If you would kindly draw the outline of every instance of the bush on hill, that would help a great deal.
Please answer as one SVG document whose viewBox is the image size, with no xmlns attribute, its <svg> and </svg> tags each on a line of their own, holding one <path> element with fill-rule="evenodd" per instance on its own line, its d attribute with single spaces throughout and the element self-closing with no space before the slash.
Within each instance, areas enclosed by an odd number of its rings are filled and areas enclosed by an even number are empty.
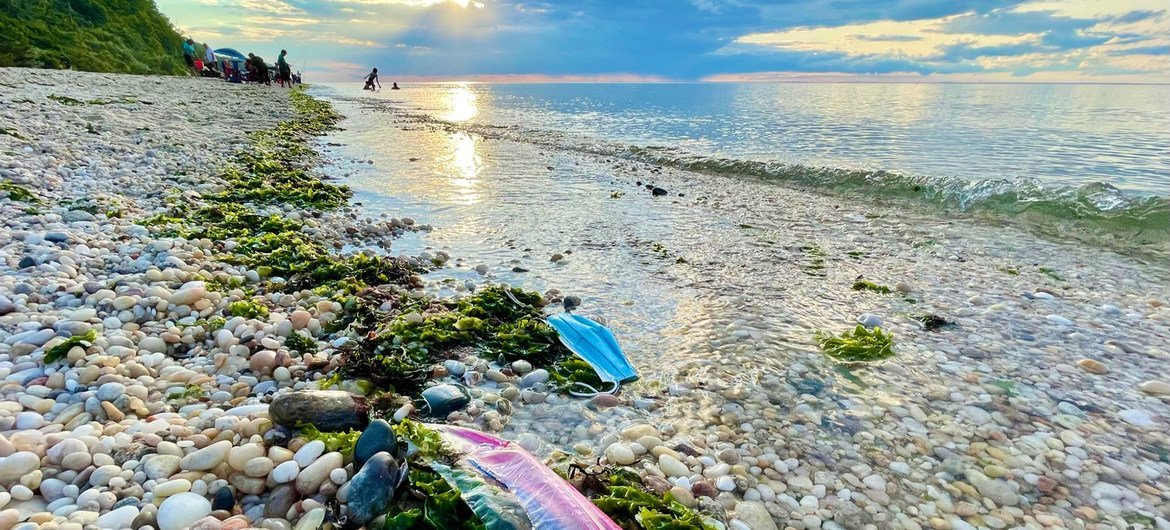
<svg viewBox="0 0 1170 530">
<path fill-rule="evenodd" d="M 71 68 L 89 71 L 142 74 L 178 74 L 183 72 L 182 39 L 166 17 L 161 14 L 152 0 L 0 0 L 0 59 L 0 66 L 13 66 L 47 68 Z"/>
</svg>

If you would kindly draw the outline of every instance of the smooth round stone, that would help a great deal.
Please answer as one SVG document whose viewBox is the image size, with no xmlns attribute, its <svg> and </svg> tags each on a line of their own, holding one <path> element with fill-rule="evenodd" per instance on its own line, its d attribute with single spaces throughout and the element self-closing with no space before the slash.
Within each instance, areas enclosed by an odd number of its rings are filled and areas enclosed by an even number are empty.
<svg viewBox="0 0 1170 530">
<path fill-rule="evenodd" d="M 1146 428 L 1152 427 L 1156 424 L 1153 413 L 1144 410 L 1136 409 L 1127 409 L 1119 412 L 1119 417 L 1126 422 L 1137 427 Z"/>
<path fill-rule="evenodd" d="M 389 423 L 381 419 L 370 422 L 359 438 L 354 447 L 353 457 L 354 463 L 354 469 L 360 469 L 365 462 L 374 455 L 383 451 L 392 455 L 396 452 L 398 445 L 396 437 Z"/>
<path fill-rule="evenodd" d="M 724 475 L 717 478 L 715 484 L 716 488 L 721 491 L 733 491 L 736 487 L 734 479 L 728 475 Z"/>
<path fill-rule="evenodd" d="M 628 465 L 634 463 L 636 459 L 634 452 L 626 445 L 621 443 L 614 443 L 605 449 L 605 456 L 610 463 L 620 465 Z"/>
<path fill-rule="evenodd" d="M 869 313 L 863 313 L 856 318 L 857 322 L 867 328 L 871 328 L 881 326 L 883 322 L 881 318 L 876 315 Z"/>
<path fill-rule="evenodd" d="M 207 291 L 204 285 L 200 284 L 177 291 L 171 295 L 168 301 L 173 305 L 184 305 L 189 306 L 206 297 Z"/>
<path fill-rule="evenodd" d="M 235 505 L 235 498 L 231 488 L 225 485 L 220 487 L 216 492 L 212 504 L 212 510 L 224 510 L 230 512 Z"/>
<path fill-rule="evenodd" d="M 175 455 L 161 454 L 156 454 L 148 457 L 143 465 L 143 469 L 148 479 L 157 480 L 167 478 L 173 475 L 179 470 L 181 458 Z"/>
<path fill-rule="evenodd" d="M 1139 390 L 1148 394 L 1158 396 L 1170 395 L 1170 383 L 1164 381 L 1152 380 L 1143 382 L 1138 386 Z"/>
<path fill-rule="evenodd" d="M 316 530 L 320 528 L 324 522 L 326 515 L 326 510 L 323 508 L 315 508 L 305 513 L 297 523 L 294 530 Z"/>
<path fill-rule="evenodd" d="M 35 429 L 40 427 L 44 422 L 44 418 L 39 414 L 35 412 L 22 412 L 16 415 L 15 428 L 19 430 Z"/>
<path fill-rule="evenodd" d="M 192 487 L 192 481 L 185 479 L 177 478 L 164 481 L 155 486 L 152 493 L 157 497 L 167 497 L 190 491 Z"/>
<path fill-rule="evenodd" d="M 230 441 L 224 440 L 210 445 L 185 456 L 181 460 L 181 468 L 187 470 L 208 470 L 212 469 L 224 461 L 233 446 Z"/>
<path fill-rule="evenodd" d="M 307 443 L 295 452 L 293 459 L 301 468 L 307 467 L 324 453 L 326 447 L 324 442 L 320 440 L 314 440 Z"/>
<path fill-rule="evenodd" d="M 246 475 L 253 477 L 264 477 L 270 474 L 274 469 L 275 465 L 272 460 L 266 457 L 258 457 L 250 460 L 245 464 L 243 470 Z"/>
<path fill-rule="evenodd" d="M 690 470 L 685 464 L 676 458 L 668 454 L 663 454 L 658 461 L 658 466 L 663 473 L 670 477 L 682 477 L 690 475 Z"/>
<path fill-rule="evenodd" d="M 387 453 L 378 453 L 370 458 L 350 482 L 347 503 L 352 522 L 362 526 L 385 512 L 390 504 L 403 471 L 392 457 Z"/>
<path fill-rule="evenodd" d="M 317 493 L 321 486 L 328 478 L 331 471 L 343 466 L 343 458 L 341 453 L 337 452 L 333 452 L 323 455 L 311 464 L 300 471 L 295 481 L 296 490 L 303 495 L 312 495 Z"/>
<path fill-rule="evenodd" d="M 197 521 L 209 515 L 212 510 L 212 503 L 202 496 L 194 493 L 180 493 L 169 497 L 160 504 L 156 517 L 159 530 L 182 530 L 193 525 Z"/>
<path fill-rule="evenodd" d="M 289 460 L 278 465 L 273 469 L 270 476 L 275 483 L 286 483 L 295 480 L 299 472 L 300 468 L 296 461 L 292 460 Z"/>
<path fill-rule="evenodd" d="M 1105 364 L 1093 359 L 1085 358 L 1076 362 L 1077 366 L 1084 371 L 1091 373 L 1100 375 L 1109 372 L 1108 368 Z"/>
<path fill-rule="evenodd" d="M 1074 322 L 1062 316 L 1054 314 L 1049 314 L 1046 318 L 1048 321 L 1058 325 L 1065 326 L 1072 326 Z"/>
<path fill-rule="evenodd" d="M 120 529 L 125 528 L 131 528 L 131 524 L 140 512 L 137 506 L 128 505 L 110 511 L 97 518 L 96 525 L 100 528 Z"/>
<path fill-rule="evenodd" d="M 21 451 L 6 457 L 0 457 L 0 483 L 10 483 L 30 473 L 40 467 L 40 457 L 35 453 L 25 451 Z"/>
</svg>

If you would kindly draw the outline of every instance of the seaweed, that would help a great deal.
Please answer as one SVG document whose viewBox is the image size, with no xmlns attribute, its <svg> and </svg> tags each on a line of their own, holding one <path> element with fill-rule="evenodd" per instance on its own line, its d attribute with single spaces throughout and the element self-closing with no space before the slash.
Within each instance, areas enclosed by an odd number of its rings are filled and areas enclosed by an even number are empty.
<svg viewBox="0 0 1170 530">
<path fill-rule="evenodd" d="M 294 331 L 285 341 L 285 345 L 289 350 L 298 352 L 302 354 L 313 354 L 317 353 L 318 349 L 316 340 L 306 334 Z"/>
<path fill-rule="evenodd" d="M 862 325 L 858 325 L 851 331 L 847 331 L 839 336 L 819 330 L 814 337 L 826 355 L 837 360 L 851 362 L 863 362 L 883 360 L 892 357 L 894 353 L 892 346 L 892 335 L 882 331 L 880 327 L 875 327 L 871 330 L 867 329 Z"/>
<path fill-rule="evenodd" d="M 65 96 L 60 96 L 52 94 L 46 97 L 49 99 L 55 101 L 63 105 L 70 106 L 77 106 L 84 105 L 85 102 L 71 97 Z"/>
<path fill-rule="evenodd" d="M 427 461 L 433 461 L 437 460 L 446 461 L 454 458 L 454 452 L 442 439 L 440 434 L 419 422 L 408 419 L 404 419 L 392 425 L 392 429 L 399 438 L 407 441 L 415 448 L 411 458 Z"/>
<path fill-rule="evenodd" d="M 37 196 L 24 187 L 11 182 L 4 181 L 0 183 L 0 192 L 3 192 L 10 200 L 24 202 L 32 204 L 36 204 L 41 202 Z"/>
<path fill-rule="evenodd" d="M 1057 271 L 1051 268 L 1045 267 L 1039 267 L 1038 270 L 1043 274 L 1056 281 L 1062 282 L 1066 279 L 1060 275 Z"/>
<path fill-rule="evenodd" d="M 229 314 L 234 317 L 242 317 L 252 319 L 257 319 L 269 316 L 269 311 L 268 307 L 253 300 L 238 300 L 230 303 L 228 309 Z"/>
<path fill-rule="evenodd" d="M 660 496 L 646 490 L 641 484 L 641 479 L 636 473 L 620 468 L 608 468 L 592 476 L 587 482 L 588 486 L 597 490 L 585 492 L 591 501 L 623 529 L 636 530 L 712 530 L 713 527 L 705 523 L 699 513 L 677 501 L 668 493 Z"/>
<path fill-rule="evenodd" d="M 937 331 L 943 328 L 953 326 L 955 325 L 955 323 L 935 314 L 924 314 L 911 317 L 915 320 L 921 323 L 926 331 Z"/>
<path fill-rule="evenodd" d="M 312 423 L 302 423 L 297 425 L 301 436 L 310 441 L 317 440 L 324 442 L 327 452 L 340 452 L 347 458 L 351 458 L 353 453 L 354 448 L 362 432 L 357 430 L 353 430 L 333 432 L 323 432 L 318 429 Z"/>
<path fill-rule="evenodd" d="M 509 360 L 524 359 L 540 366 L 549 366 L 570 354 L 559 341 L 555 330 L 541 319 L 539 308 L 543 300 L 539 293 L 490 285 L 471 296 L 453 300 L 439 300 L 426 297 L 391 295 L 379 290 L 366 290 L 344 302 L 342 319 L 351 335 L 365 337 L 363 341 L 343 351 L 342 368 L 348 376 L 367 377 L 381 387 L 390 386 L 397 392 L 409 394 L 419 390 L 429 374 L 431 366 L 457 348 L 471 347 L 485 355 Z M 386 303 L 392 307 L 391 311 L 380 310 Z"/>
<path fill-rule="evenodd" d="M 69 351 L 75 346 L 89 347 L 97 338 L 97 331 L 92 329 L 82 335 L 75 335 L 57 345 L 52 347 L 45 351 L 44 362 L 47 365 L 55 362 L 66 357 Z"/>
<path fill-rule="evenodd" d="M 6 135 L 11 136 L 19 140 L 25 140 L 26 138 L 20 134 L 17 130 L 13 129 L 9 129 L 5 127 L 0 127 L 0 135 Z"/>
<path fill-rule="evenodd" d="M 889 287 L 865 280 L 859 279 L 852 284 L 852 289 L 856 291 L 869 291 L 884 294 L 888 294 L 892 292 Z"/>
</svg>

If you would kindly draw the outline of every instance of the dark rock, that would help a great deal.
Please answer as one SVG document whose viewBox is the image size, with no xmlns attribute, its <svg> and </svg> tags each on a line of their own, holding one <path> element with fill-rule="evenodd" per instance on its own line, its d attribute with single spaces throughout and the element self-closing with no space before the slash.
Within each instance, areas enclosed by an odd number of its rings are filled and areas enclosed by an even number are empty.
<svg viewBox="0 0 1170 530">
<path fill-rule="evenodd" d="M 356 525 L 363 525 L 378 516 L 386 512 L 393 500 L 396 490 L 406 475 L 406 467 L 401 467 L 387 452 L 381 452 L 372 456 L 350 482 L 347 502 L 350 522 Z"/>
<path fill-rule="evenodd" d="M 564 298 L 562 302 L 565 311 L 570 312 L 580 306 L 581 302 L 580 298 L 574 295 L 569 295 Z"/>
<path fill-rule="evenodd" d="M 379 452 L 386 452 L 392 455 L 396 452 L 398 444 L 395 435 L 389 423 L 382 419 L 378 419 L 371 422 L 362 433 L 355 445 L 353 455 L 355 469 L 360 469 L 366 461 Z"/>
<path fill-rule="evenodd" d="M 219 488 L 215 494 L 212 503 L 212 510 L 222 510 L 231 511 L 235 504 L 235 498 L 231 488 L 225 485 Z"/>
<path fill-rule="evenodd" d="M 691 456 L 697 457 L 703 455 L 700 452 L 688 445 L 684 444 L 677 444 L 673 449 L 674 451 Z"/>
<path fill-rule="evenodd" d="M 154 527 L 156 522 L 156 517 L 157 511 L 152 510 L 148 511 L 140 511 L 140 512 L 133 520 L 131 524 L 131 528 L 137 529 L 149 526 L 150 527 Z"/>
<path fill-rule="evenodd" d="M 25 256 L 19 261 L 17 269 L 22 269 L 32 267 L 36 265 L 35 259 L 29 256 Z"/>
<path fill-rule="evenodd" d="M 441 418 L 445 417 L 452 412 L 463 408 L 470 402 L 470 398 L 466 390 L 459 386 L 448 384 L 441 384 L 426 389 L 420 394 L 428 406 L 430 416 Z"/>
<path fill-rule="evenodd" d="M 368 422 L 368 405 L 365 398 L 342 391 L 326 391 L 315 390 L 293 392 L 279 396 L 269 406 L 269 416 L 276 424 L 288 427 L 294 427 L 301 423 L 310 423 L 322 431 L 342 431 L 352 429 L 363 429 Z"/>
<path fill-rule="evenodd" d="M 662 188 L 656 187 L 651 190 L 653 196 L 663 196 L 668 195 L 668 191 Z"/>
<path fill-rule="evenodd" d="M 525 268 L 518 266 L 516 266 L 512 268 L 512 272 L 521 273 L 529 272 L 529 270 Z"/>
<path fill-rule="evenodd" d="M 265 517 L 284 519 L 287 513 L 298 500 L 298 495 L 293 484 L 285 484 L 273 490 L 269 496 L 265 504 L 264 513 Z"/>
<path fill-rule="evenodd" d="M 61 243 L 68 241 L 68 235 L 64 233 L 58 232 L 48 232 L 45 236 L 45 240 L 50 242 Z"/>
<path fill-rule="evenodd" d="M 696 497 L 706 497 L 715 498 L 718 494 L 718 490 L 710 483 L 701 481 L 692 485 L 691 492 Z"/>
</svg>

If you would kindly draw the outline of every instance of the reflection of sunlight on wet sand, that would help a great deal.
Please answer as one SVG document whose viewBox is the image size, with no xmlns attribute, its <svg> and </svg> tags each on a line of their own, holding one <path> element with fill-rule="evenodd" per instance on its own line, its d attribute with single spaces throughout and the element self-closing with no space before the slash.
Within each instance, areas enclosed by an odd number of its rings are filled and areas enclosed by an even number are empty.
<svg viewBox="0 0 1170 530">
<path fill-rule="evenodd" d="M 449 109 L 444 119 L 454 122 L 461 122 L 466 121 L 476 116 L 478 112 L 478 107 L 476 101 L 476 95 L 464 84 L 452 86 L 450 91 L 445 95 L 446 101 L 446 105 Z"/>
<path fill-rule="evenodd" d="M 450 134 L 449 139 L 451 151 L 451 156 L 446 162 L 444 169 L 448 176 L 448 181 L 452 187 L 451 192 L 451 202 L 464 205 L 472 205 L 478 203 L 480 199 L 478 190 L 480 182 L 479 175 L 481 161 L 477 151 L 476 140 L 466 133 L 459 132 Z"/>
</svg>

